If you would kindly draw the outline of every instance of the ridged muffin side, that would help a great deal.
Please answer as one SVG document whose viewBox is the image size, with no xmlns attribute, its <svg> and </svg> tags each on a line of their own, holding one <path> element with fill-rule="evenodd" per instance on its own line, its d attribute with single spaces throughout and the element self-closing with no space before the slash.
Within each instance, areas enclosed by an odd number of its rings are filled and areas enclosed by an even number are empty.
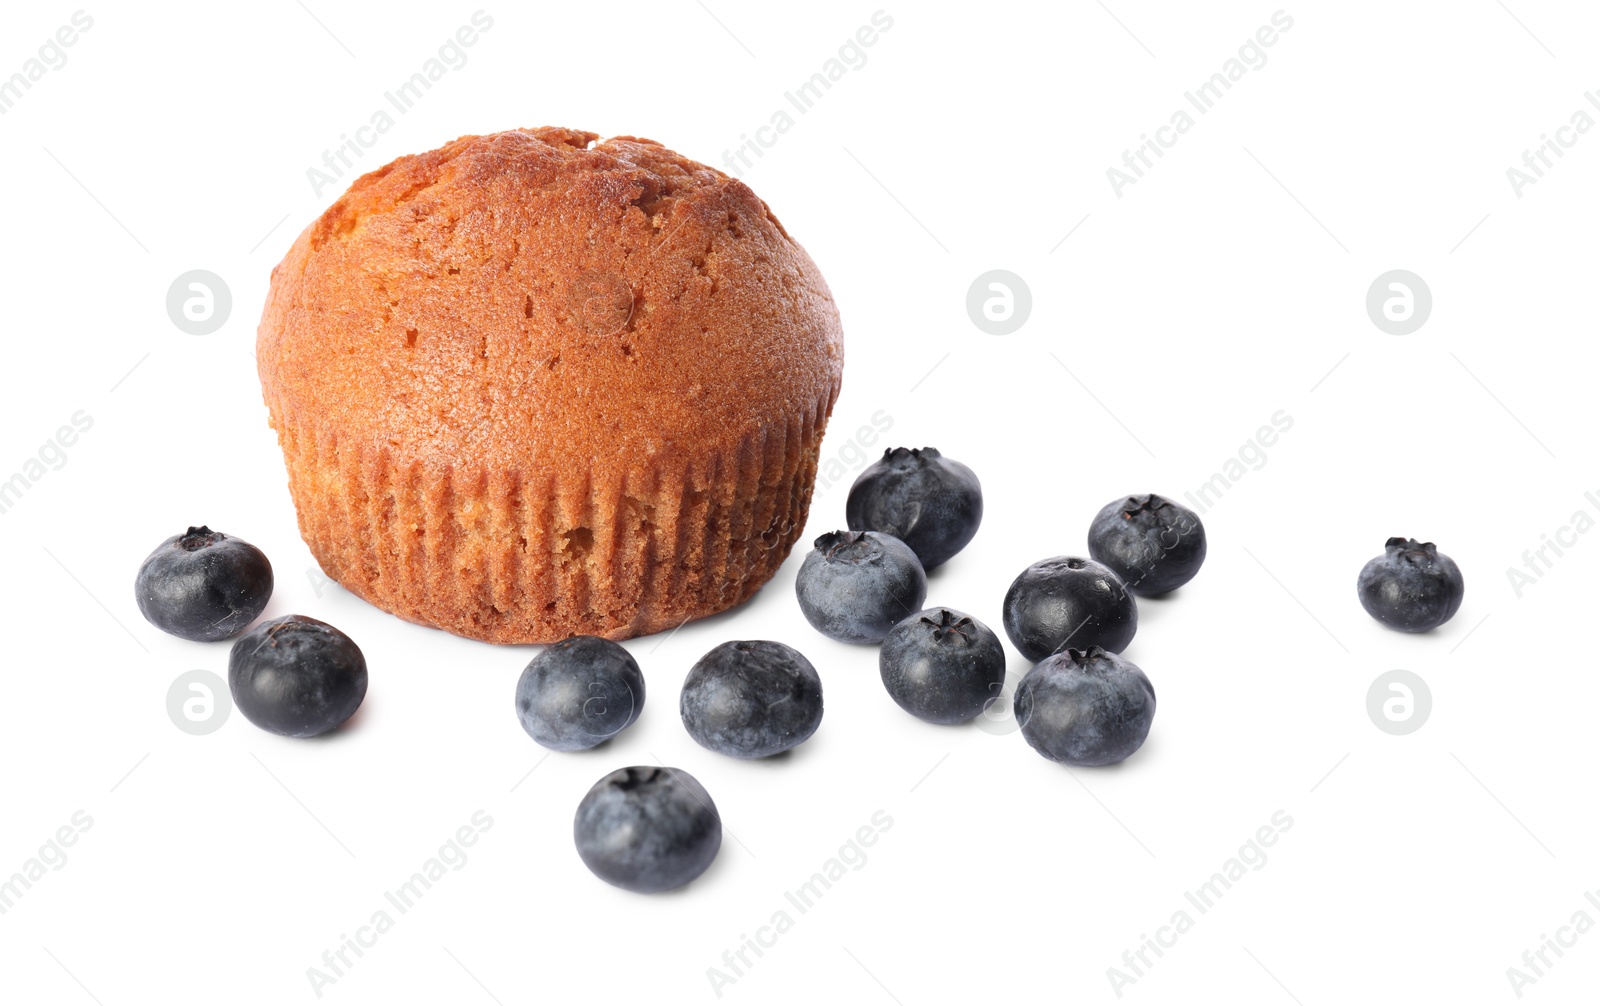
<svg viewBox="0 0 1600 1006">
<path fill-rule="evenodd" d="M 535 129 L 464 139 L 365 176 L 298 240 L 275 274 L 257 345 L 264 396 L 283 451 L 303 536 L 326 573 L 361 597 L 408 620 L 495 642 L 550 642 L 581 631 L 618 639 L 663 629 L 739 604 L 773 575 L 804 526 L 822 435 L 838 391 L 842 353 L 837 311 L 816 267 L 747 186 L 649 142 L 624 138 L 594 147 L 594 134 Z"/>
</svg>

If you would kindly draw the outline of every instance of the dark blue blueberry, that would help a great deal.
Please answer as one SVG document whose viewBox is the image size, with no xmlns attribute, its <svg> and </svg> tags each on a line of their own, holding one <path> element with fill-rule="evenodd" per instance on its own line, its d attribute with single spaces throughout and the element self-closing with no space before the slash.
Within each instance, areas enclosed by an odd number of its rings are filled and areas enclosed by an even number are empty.
<svg viewBox="0 0 1600 1006">
<path fill-rule="evenodd" d="M 818 537 L 798 572 L 795 587 L 802 612 L 813 627 L 833 639 L 854 643 L 879 643 L 894 625 L 923 606 L 927 590 L 927 577 L 915 553 L 905 543 L 885 533 L 835 531 Z"/>
<path fill-rule="evenodd" d="M 202 527 L 190 527 L 185 534 L 168 538 L 145 559 L 136 575 L 136 598 L 140 611 L 150 623 L 165 632 L 193 641 L 218 641 L 238 634 L 265 609 L 273 591 L 274 579 L 270 563 L 261 550 L 242 540 Z"/>
<path fill-rule="evenodd" d="M 879 654 L 880 675 L 889 694 L 902 709 L 927 722 L 945 724 L 967 722 L 983 711 L 989 701 L 998 696 L 1005 680 L 1005 652 L 994 631 L 964 613 L 946 608 L 930 608 L 902 620 L 884 640 Z"/>
<path fill-rule="evenodd" d="M 925 570 L 932 570 L 960 552 L 976 534 L 983 514 L 982 492 L 977 477 L 965 464 L 943 457 L 936 448 L 892 448 L 860 474 L 853 483 L 846 502 L 846 522 L 851 531 L 878 530 L 901 539 L 917 554 Z"/>
<path fill-rule="evenodd" d="M 1457 613 L 1464 597 L 1464 579 L 1459 567 L 1447 556 L 1438 552 L 1434 543 L 1392 536 L 1386 542 L 1384 554 L 1369 561 L 1358 575 L 1358 595 L 1365 610 L 1378 621 L 1391 628 L 1408 632 L 1424 632 L 1443 624 Z"/>
<path fill-rule="evenodd" d="M 1014 713 L 1024 739 L 1045 758 L 1075 766 L 1099 766 L 1121 762 L 1140 748 L 1148 735 L 1157 704 L 1151 682 L 1138 666 L 1115 654 L 1093 646 L 1086 651 L 1070 648 L 1046 657 L 1024 676 L 1015 694 Z"/>
<path fill-rule="evenodd" d="M 681 691 L 680 712 L 687 731 L 699 744 L 715 752 L 743 759 L 763 758 L 789 749 L 808 739 L 819 726 L 823 712 L 822 685 L 815 668 L 801 653 L 784 644 L 772 641 L 727 641 L 711 650 L 692 666 Z"/>
<path fill-rule="evenodd" d="M 1088 542 L 1090 555 L 1120 575 L 1128 590 L 1141 597 L 1165 594 L 1187 583 L 1198 573 L 1206 554 L 1206 537 L 1197 513 L 1156 493 L 1114 500 L 1099 511 L 1090 528 Z"/>
<path fill-rule="evenodd" d="M 645 696 L 644 680 L 636 661 L 622 645 L 599 637 L 583 635 L 568 638 L 546 648 L 525 667 L 516 687 L 516 707 L 522 727 L 540 744 L 556 751 L 574 751 L 595 747 L 634 723 L 641 712 Z"/>
<path fill-rule="evenodd" d="M 351 717 L 363 701 L 369 682 L 363 653 L 350 637 L 329 624 L 306 616 L 291 615 L 263 622 L 234 642 L 229 661 L 229 685 L 234 704 L 257 727 L 289 737 L 312 737 L 331 731 Z"/>
<path fill-rule="evenodd" d="M 1118 575 L 1103 564 L 1080 557 L 1059 556 L 1038 562 L 1025 569 L 1009 587 L 1003 603 L 1003 624 L 1014 645 L 1029 661 L 1039 662 L 1066 644 L 1083 650 L 1094 645 L 1118 653 L 1132 641 L 1137 627 L 1137 605 Z"/>
<path fill-rule="evenodd" d="M 722 833 L 720 818 L 709 794 L 694 777 L 678 768 L 635 766 L 618 770 L 597 781 L 580 803 L 574 819 L 574 837 L 579 857 L 596 876 L 615 886 L 638 893 L 655 893 L 681 887 L 701 875 L 712 864 L 720 849 Z"/>
</svg>

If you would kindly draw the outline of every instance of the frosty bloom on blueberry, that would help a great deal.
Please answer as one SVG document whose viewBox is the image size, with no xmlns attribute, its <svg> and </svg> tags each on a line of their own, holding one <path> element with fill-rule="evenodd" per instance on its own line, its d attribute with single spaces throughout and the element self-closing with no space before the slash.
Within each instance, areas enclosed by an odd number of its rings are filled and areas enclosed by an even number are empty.
<svg viewBox="0 0 1600 1006">
<path fill-rule="evenodd" d="M 572 751 L 593 748 L 637 721 L 645 699 L 644 678 L 634 657 L 620 644 L 596 636 L 574 636 L 546 648 L 525 667 L 516 687 L 516 709 L 522 726 L 536 742 L 555 751 Z"/>
<path fill-rule="evenodd" d="M 262 729 L 285 736 L 301 738 L 317 736 L 333 730 L 350 718 L 363 701 L 368 685 L 367 667 L 361 650 L 348 635 L 325 622 L 305 616 L 291 615 L 264 622 L 236 640 L 230 655 L 228 680 L 233 701 L 246 718 Z"/>
<path fill-rule="evenodd" d="M 876 643 L 882 641 L 890 629 L 909 614 L 921 608 L 927 594 L 927 577 L 915 553 L 897 537 L 875 531 L 836 531 L 817 537 L 797 576 L 795 586 L 801 610 L 813 627 L 831 638 L 850 643 Z"/>
<path fill-rule="evenodd" d="M 963 612 L 945 608 L 931 608 L 904 619 L 886 636 L 879 654 L 880 675 L 891 698 L 906 711 L 927 722 L 945 724 L 967 722 L 982 712 L 989 701 L 998 695 L 1005 678 L 1005 653 L 997 635 L 987 626 Z"/>
<path fill-rule="evenodd" d="M 1458 565 L 1430 542 L 1420 542 L 1413 538 L 1391 537 L 1385 542 L 1385 553 L 1367 562 L 1358 576 L 1358 596 L 1365 610 L 1378 621 L 1391 628 L 1408 632 L 1425 632 L 1445 623 L 1458 611 L 1464 597 L 1464 579 Z"/>
<path fill-rule="evenodd" d="M 976 476 L 965 464 L 943 457 L 937 449 L 927 447 L 919 449 L 895 448 L 886 450 L 883 457 L 866 468 L 853 483 L 846 504 L 846 525 L 853 531 L 877 530 L 900 538 L 915 552 L 926 571 L 934 569 L 958 553 L 975 536 L 983 515 L 982 491 Z"/>
<path fill-rule="evenodd" d="M 691 669 L 680 694 L 680 715 L 688 732 L 703 748 L 741 759 L 766 758 L 801 744 L 815 732 L 823 715 L 822 681 L 811 663 L 794 648 L 772 640 L 726 641 L 703 656 Z"/>
<path fill-rule="evenodd" d="M 574 839 L 580 858 L 595 875 L 613 885 L 636 893 L 655 893 L 681 887 L 702 874 L 714 860 L 721 846 L 722 829 L 719 815 L 706 789 L 684 770 L 664 767 L 634 766 L 615 771 L 598 781 L 581 801 L 574 819 Z"/>
<path fill-rule="evenodd" d="M 265 609 L 274 587 L 272 565 L 257 547 L 203 525 L 167 539 L 144 560 L 136 576 L 136 600 L 143 616 L 160 630 L 189 640 L 210 642 L 224 639 L 239 633 Z"/>
<path fill-rule="evenodd" d="M 1073 766 L 1099 766 L 1121 762 L 1140 748 L 1147 737 L 1157 706 L 1153 687 L 1141 669 L 1128 660 L 1095 646 L 1084 650 L 1067 648 L 1044 659 L 1025 675 L 1015 694 L 1014 712 L 1024 738 L 1044 757 Z"/>
<path fill-rule="evenodd" d="M 1168 593 L 1191 580 L 1198 572 L 1206 555 L 1206 537 L 1197 513 L 1156 493 L 1113 500 L 1098 512 L 1090 528 L 1088 540 L 1090 555 L 1120 575 L 1129 590 L 1140 597 Z"/>
<path fill-rule="evenodd" d="M 1003 603 L 1003 624 L 1012 642 L 1028 660 L 1039 662 L 1065 644 L 1081 649 L 1096 646 L 1118 653 L 1132 641 L 1137 627 L 1137 606 L 1120 577 L 1105 565 L 1082 557 L 1058 556 L 1032 564 L 1019 575 L 1008 590 Z"/>
</svg>

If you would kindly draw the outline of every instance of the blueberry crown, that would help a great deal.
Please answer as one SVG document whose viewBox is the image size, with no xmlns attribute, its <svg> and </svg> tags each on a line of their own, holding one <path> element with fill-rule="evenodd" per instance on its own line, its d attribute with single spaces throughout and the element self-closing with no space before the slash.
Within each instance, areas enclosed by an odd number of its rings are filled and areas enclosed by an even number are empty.
<svg viewBox="0 0 1600 1006">
<path fill-rule="evenodd" d="M 185 533 L 178 540 L 177 545 L 186 551 L 192 552 L 210 546 L 223 539 L 225 535 L 213 531 L 206 525 L 197 526 L 190 526 Z"/>
<path fill-rule="evenodd" d="M 1127 505 L 1122 509 L 1121 516 L 1126 520 L 1130 520 L 1137 514 L 1144 512 L 1155 512 L 1170 505 L 1169 501 L 1156 494 L 1148 494 L 1142 497 L 1134 496 L 1127 497 Z"/>
<path fill-rule="evenodd" d="M 303 645 L 319 636 L 336 640 L 344 634 L 327 623 L 309 616 L 291 614 L 260 624 L 253 632 L 262 633 L 262 639 L 257 645 L 257 650 L 264 646 L 276 649 L 280 646 L 279 635 L 283 636 L 282 645 L 287 649 Z"/>
<path fill-rule="evenodd" d="M 917 459 L 928 458 L 939 458 L 943 455 L 935 448 L 930 447 L 916 448 L 895 447 L 886 449 L 883 456 L 887 460 L 899 460 L 909 458 Z"/>
<path fill-rule="evenodd" d="M 833 558 L 839 550 L 866 540 L 868 532 L 864 531 L 832 531 L 819 536 L 814 542 L 814 547 L 822 552 L 826 558 Z"/>
<path fill-rule="evenodd" d="M 1107 656 L 1106 651 L 1098 645 L 1092 645 L 1084 649 L 1071 648 L 1064 646 L 1055 652 L 1066 655 L 1071 662 L 1078 665 L 1082 665 L 1096 659 Z"/>
<path fill-rule="evenodd" d="M 958 618 L 955 613 L 947 609 L 940 609 L 939 618 L 936 620 L 925 615 L 920 618 L 921 623 L 932 627 L 931 636 L 935 642 L 942 642 L 959 640 L 963 644 L 969 644 L 973 637 L 968 633 L 974 631 L 975 623 L 971 618 L 963 615 Z"/>
<path fill-rule="evenodd" d="M 1435 555 L 1437 550 L 1434 542 L 1419 542 L 1416 538 L 1389 537 L 1385 544 L 1386 550 L 1397 550 L 1423 552 L 1429 555 Z"/>
<path fill-rule="evenodd" d="M 614 779 L 609 785 L 624 792 L 654 783 L 660 779 L 667 769 L 656 767 L 651 768 L 641 767 L 629 767 L 621 771 L 625 774 L 624 778 Z"/>
</svg>

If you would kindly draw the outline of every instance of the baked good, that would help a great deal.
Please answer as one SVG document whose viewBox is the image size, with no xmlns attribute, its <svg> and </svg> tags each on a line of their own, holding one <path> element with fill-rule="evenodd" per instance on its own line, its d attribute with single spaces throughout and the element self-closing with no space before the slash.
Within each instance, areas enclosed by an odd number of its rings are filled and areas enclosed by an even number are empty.
<svg viewBox="0 0 1600 1006">
<path fill-rule="evenodd" d="M 542 127 L 466 137 L 362 176 L 299 237 L 273 274 L 257 340 L 258 368 L 269 416 L 282 448 L 302 536 L 327 575 L 375 605 L 411 621 L 494 643 L 550 642 L 581 633 L 619 639 L 670 628 L 745 601 L 776 571 L 804 526 L 824 428 L 841 385 L 842 331 L 832 295 L 812 260 L 746 184 L 645 139 Z"/>
</svg>

